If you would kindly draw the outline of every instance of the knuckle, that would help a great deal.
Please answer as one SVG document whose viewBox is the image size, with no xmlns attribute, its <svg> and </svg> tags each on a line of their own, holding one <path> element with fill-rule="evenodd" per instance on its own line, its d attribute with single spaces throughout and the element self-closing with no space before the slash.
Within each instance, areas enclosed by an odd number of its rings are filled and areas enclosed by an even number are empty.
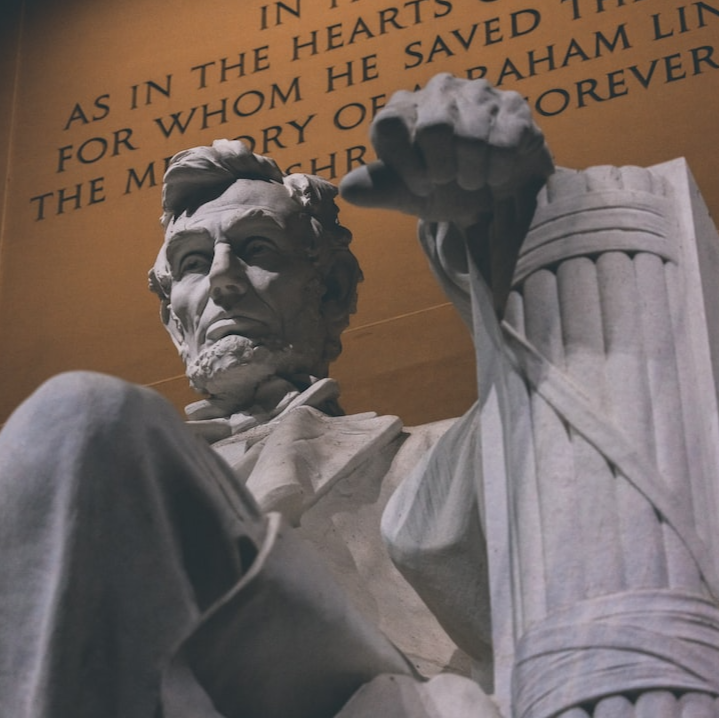
<svg viewBox="0 0 719 718">
<path fill-rule="evenodd" d="M 408 136 L 409 132 L 406 122 L 406 118 L 399 114 L 389 112 L 385 114 L 378 114 L 375 118 L 370 128 L 370 136 L 373 141 L 383 141 L 384 139 L 395 140 L 398 138 Z"/>
<path fill-rule="evenodd" d="M 437 138 L 444 138 L 454 136 L 454 128 L 452 123 L 445 119 L 433 118 L 429 118 L 418 123 L 416 127 L 416 137 L 423 140 L 427 139 L 431 140 Z"/>
<path fill-rule="evenodd" d="M 469 93 L 469 99 L 473 104 L 483 106 L 499 106 L 501 99 L 501 92 L 485 81 L 476 80 L 475 82 L 483 82 L 484 84 L 473 89 L 473 91 Z"/>
<path fill-rule="evenodd" d="M 401 89 L 394 92 L 386 106 L 387 107 L 394 105 L 402 105 L 407 104 L 414 101 L 415 93 L 412 91 Z"/>
<path fill-rule="evenodd" d="M 404 117 L 399 113 L 391 111 L 381 110 L 376 116 L 373 121 L 373 126 L 382 130 L 389 129 L 404 125 Z"/>
<path fill-rule="evenodd" d="M 476 79 L 467 81 L 466 87 L 467 91 L 474 93 L 484 93 L 495 90 L 493 87 L 487 80 L 480 78 Z"/>
<path fill-rule="evenodd" d="M 524 108 L 528 106 L 524 98 L 521 94 L 517 92 L 512 90 L 502 92 L 502 97 L 505 104 L 509 107 L 517 109 Z"/>
<path fill-rule="evenodd" d="M 430 79 L 425 88 L 428 90 L 436 90 L 443 91 L 456 85 L 458 79 L 448 72 L 443 72 L 435 75 Z"/>
<path fill-rule="evenodd" d="M 502 113 L 520 120 L 527 124 L 532 124 L 533 122 L 530 108 L 523 96 L 516 92 L 512 91 L 507 91 L 502 98 Z"/>
</svg>

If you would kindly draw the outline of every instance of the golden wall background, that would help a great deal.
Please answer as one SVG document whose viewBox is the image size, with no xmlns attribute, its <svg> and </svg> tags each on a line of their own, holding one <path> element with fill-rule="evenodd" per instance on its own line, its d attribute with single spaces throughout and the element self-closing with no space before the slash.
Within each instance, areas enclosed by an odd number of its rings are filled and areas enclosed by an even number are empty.
<svg viewBox="0 0 719 718">
<path fill-rule="evenodd" d="M 182 374 L 182 366 L 157 319 L 157 302 L 146 290 L 146 274 L 159 245 L 160 182 L 165 159 L 181 149 L 223 137 L 249 137 L 282 166 L 338 179 L 357 158 L 372 159 L 366 135 L 371 114 L 394 90 L 423 84 L 438 71 L 486 78 L 528 96 L 560 165 L 627 164 L 649 165 L 686 155 L 715 217 L 719 212 L 719 0 L 316 0 L 215 0 L 202 4 L 189 0 L 12 0 L 3 6 L 0 28 L 0 174 L 3 178 L 0 229 L 0 421 L 43 380 L 59 371 L 83 368 L 106 372 L 159 389 L 179 407 L 193 399 Z M 460 414 L 473 400 L 472 350 L 461 323 L 429 275 L 409 218 L 343 208 L 342 219 L 355 233 L 354 248 L 365 270 L 359 309 L 345 338 L 345 352 L 333 372 L 343 385 L 343 403 L 348 411 L 374 410 L 398 414 L 409 424 Z"/>
</svg>

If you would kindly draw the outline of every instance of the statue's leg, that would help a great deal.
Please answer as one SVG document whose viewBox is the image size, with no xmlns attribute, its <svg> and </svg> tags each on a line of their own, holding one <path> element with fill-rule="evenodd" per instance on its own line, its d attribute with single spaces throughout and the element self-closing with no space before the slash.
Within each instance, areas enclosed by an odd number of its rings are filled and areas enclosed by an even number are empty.
<svg viewBox="0 0 719 718">
<path fill-rule="evenodd" d="M 0 702 L 3 714 L 15 718 L 90 718 L 118 716 L 153 717 L 157 708 L 160 672 L 174 645 L 184 637 L 202 611 L 238 581 L 264 538 L 266 523 L 251 499 L 238 494 L 229 501 L 222 487 L 229 471 L 213 452 L 187 431 L 174 409 L 155 393 L 99 374 L 75 373 L 58 376 L 43 386 L 13 415 L 0 436 Z"/>
</svg>

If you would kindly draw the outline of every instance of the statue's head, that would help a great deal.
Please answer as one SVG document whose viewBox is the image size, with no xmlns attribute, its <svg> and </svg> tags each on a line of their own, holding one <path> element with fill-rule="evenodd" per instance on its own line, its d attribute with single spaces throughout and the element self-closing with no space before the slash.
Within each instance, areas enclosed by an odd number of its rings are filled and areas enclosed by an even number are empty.
<svg viewBox="0 0 719 718">
<path fill-rule="evenodd" d="M 355 308 L 357 283 L 361 278 L 359 265 L 348 247 L 352 234 L 338 222 L 335 187 L 319 177 L 300 174 L 283 175 L 273 160 L 255 155 L 240 142 L 223 140 L 182 152 L 173 158 L 164 177 L 163 200 L 165 239 L 150 275 L 150 286 L 161 298 L 161 317 L 185 364 L 190 383 L 196 390 L 210 395 L 230 397 L 235 410 L 252 405 L 257 391 L 279 380 L 300 386 L 312 377 L 326 377 L 329 363 L 341 352 L 340 336 Z"/>
</svg>

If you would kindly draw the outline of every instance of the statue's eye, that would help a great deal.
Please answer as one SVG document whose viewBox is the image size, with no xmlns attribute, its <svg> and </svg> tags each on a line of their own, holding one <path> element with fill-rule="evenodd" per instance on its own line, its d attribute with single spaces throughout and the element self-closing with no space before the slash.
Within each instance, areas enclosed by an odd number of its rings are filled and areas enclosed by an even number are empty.
<svg viewBox="0 0 719 718">
<path fill-rule="evenodd" d="M 200 252 L 192 252 L 185 255 L 181 260 L 178 269 L 178 273 L 180 277 L 190 274 L 208 274 L 211 264 L 211 257 L 204 253 Z"/>
<path fill-rule="evenodd" d="M 243 260 L 248 263 L 255 261 L 260 261 L 264 258 L 269 258 L 274 254 L 276 249 L 274 244 L 268 239 L 264 237 L 251 237 L 243 243 L 240 254 Z"/>
</svg>

